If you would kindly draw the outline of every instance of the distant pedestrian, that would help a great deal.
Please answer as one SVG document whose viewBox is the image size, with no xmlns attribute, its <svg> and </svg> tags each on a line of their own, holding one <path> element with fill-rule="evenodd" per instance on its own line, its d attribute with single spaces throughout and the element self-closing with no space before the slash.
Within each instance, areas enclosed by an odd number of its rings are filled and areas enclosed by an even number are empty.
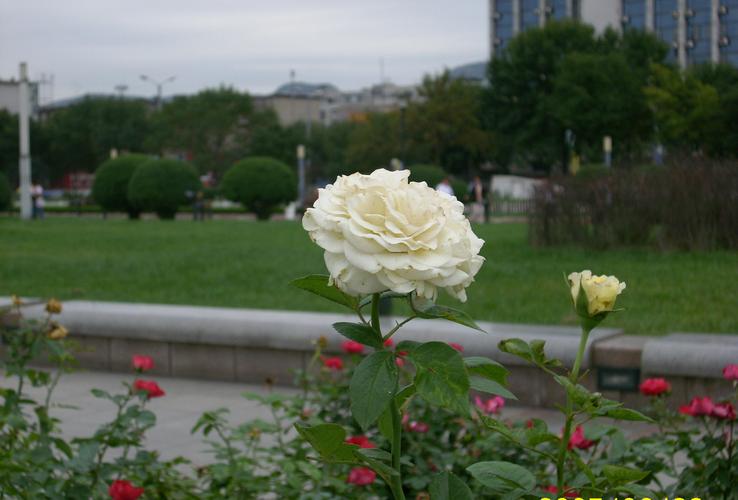
<svg viewBox="0 0 738 500">
<path fill-rule="evenodd" d="M 43 196 L 44 191 L 42 186 L 38 183 L 31 186 L 32 210 L 32 219 L 44 219 L 44 212 L 45 202 Z"/>
<path fill-rule="evenodd" d="M 467 196 L 470 203 L 470 213 L 469 217 L 472 222 L 482 223 L 486 221 L 486 215 L 485 204 L 487 200 L 487 190 L 479 175 L 473 177 L 473 181 L 469 184 Z"/>
<path fill-rule="evenodd" d="M 451 186 L 449 177 L 444 177 L 442 181 L 437 185 L 435 189 L 440 192 L 447 194 L 451 196 L 454 196 L 454 192 L 452 186 Z"/>
</svg>

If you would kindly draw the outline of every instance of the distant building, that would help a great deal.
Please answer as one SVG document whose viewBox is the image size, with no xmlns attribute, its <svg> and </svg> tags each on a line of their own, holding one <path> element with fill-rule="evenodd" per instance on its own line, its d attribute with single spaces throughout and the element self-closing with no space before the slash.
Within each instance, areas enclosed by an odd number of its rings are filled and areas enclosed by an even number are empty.
<svg viewBox="0 0 738 500">
<path fill-rule="evenodd" d="M 669 58 L 683 68 L 704 62 L 738 64 L 738 0 L 489 0 L 489 48 L 491 57 L 498 55 L 518 33 L 533 27 L 542 27 L 551 19 L 579 19 L 601 30 L 608 26 L 618 29 L 644 29 L 654 33 L 671 47 Z"/>
<path fill-rule="evenodd" d="M 272 95 L 252 97 L 258 109 L 273 109 L 282 125 L 291 125 L 298 122 L 317 123 L 327 126 L 337 122 L 352 121 L 362 121 L 369 112 L 386 112 L 401 108 L 405 103 L 418 99 L 417 86 L 400 86 L 388 82 L 356 91 L 342 92 L 334 85 L 326 83 L 314 84 L 302 82 L 292 82 L 280 86 Z"/>
<path fill-rule="evenodd" d="M 12 79 L 10 80 L 0 80 L 0 110 L 4 110 L 14 114 L 19 114 L 19 96 L 20 82 L 16 80 Z M 37 82 L 29 82 L 30 111 L 31 117 L 36 117 L 39 109 L 39 86 Z"/>
</svg>

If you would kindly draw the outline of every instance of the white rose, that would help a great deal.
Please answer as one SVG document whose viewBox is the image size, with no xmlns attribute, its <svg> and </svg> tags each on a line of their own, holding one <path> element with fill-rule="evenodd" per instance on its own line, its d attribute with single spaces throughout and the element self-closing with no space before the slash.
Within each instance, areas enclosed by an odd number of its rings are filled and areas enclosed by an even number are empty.
<svg viewBox="0 0 738 500">
<path fill-rule="evenodd" d="M 351 295 L 371 294 L 389 290 L 403 294 L 416 291 L 419 296 L 435 301 L 438 288 L 442 288 L 462 302 L 466 300 L 466 289 L 472 282 L 485 259 L 478 254 L 484 242 L 473 233 L 469 223 L 463 214 L 463 205 L 453 197 L 429 188 L 426 183 L 408 182 L 409 171 L 391 171 L 380 168 L 369 175 L 355 174 L 338 177 L 335 183 L 319 190 L 319 196 L 313 207 L 308 209 L 303 218 L 303 226 L 309 233 L 312 240 L 325 250 L 324 259 L 333 283 L 340 289 Z"/>
</svg>

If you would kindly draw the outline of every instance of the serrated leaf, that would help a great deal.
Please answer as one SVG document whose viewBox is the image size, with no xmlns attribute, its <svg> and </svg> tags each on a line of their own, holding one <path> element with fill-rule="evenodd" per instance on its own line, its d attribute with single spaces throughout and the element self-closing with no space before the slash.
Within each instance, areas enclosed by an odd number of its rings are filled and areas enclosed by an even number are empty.
<svg viewBox="0 0 738 500">
<path fill-rule="evenodd" d="M 416 388 L 417 394 L 432 404 L 468 415 L 469 411 L 468 395 L 470 383 L 462 358 L 458 352 L 446 343 L 434 341 L 422 344 L 408 354 L 417 368 L 414 384 Z"/>
<path fill-rule="evenodd" d="M 594 394 L 581 385 L 579 384 L 575 384 L 565 376 L 557 375 L 553 377 L 566 391 L 569 396 L 574 403 L 582 407 L 592 400 Z"/>
<path fill-rule="evenodd" d="M 358 463 L 354 453 L 358 446 L 345 443 L 346 433 L 342 426 L 335 424 L 320 424 L 312 427 L 303 425 L 298 423 L 294 427 L 300 435 L 309 442 L 314 449 L 318 452 L 322 459 L 331 463 L 339 463 L 354 464 Z"/>
<path fill-rule="evenodd" d="M 346 338 L 376 349 L 383 349 L 383 342 L 380 334 L 370 326 L 358 323 L 342 322 L 337 322 L 332 325 L 335 330 Z"/>
<path fill-rule="evenodd" d="M 350 382 L 349 392 L 352 415 L 362 429 L 366 430 L 371 424 L 375 422 L 384 411 L 396 393 L 398 377 L 398 372 L 394 360 L 394 353 L 387 351 L 378 351 L 364 358 L 355 370 Z"/>
<path fill-rule="evenodd" d="M 481 415 L 481 419 L 484 424 L 490 429 L 501 434 L 507 438 L 515 442 L 518 442 L 518 438 L 512 430 L 500 421 L 485 415 Z"/>
<path fill-rule="evenodd" d="M 485 333 L 467 313 L 450 307 L 438 305 L 430 301 L 416 297 L 410 300 L 412 307 L 418 317 L 426 319 L 443 319 L 457 323 L 479 331 Z"/>
<path fill-rule="evenodd" d="M 534 490 L 536 486 L 536 480 L 534 475 L 526 469 L 518 465 L 509 462 L 499 461 L 489 461 L 473 464 L 466 469 L 475 479 L 499 495 L 503 495 L 507 498 L 518 498 Z"/>
<path fill-rule="evenodd" d="M 653 419 L 635 410 L 620 407 L 607 410 L 604 415 L 611 418 L 619 420 L 634 421 L 639 421 L 651 423 L 655 423 Z"/>
<path fill-rule="evenodd" d="M 502 385 L 506 385 L 509 372 L 504 366 L 497 362 L 488 358 L 479 356 L 473 356 L 464 358 L 464 363 L 470 376 L 475 375 L 491 380 L 495 381 Z"/>
<path fill-rule="evenodd" d="M 393 477 L 397 477 L 399 473 L 394 469 L 382 461 L 386 457 L 378 458 L 376 451 L 380 452 L 383 450 L 360 449 L 356 449 L 354 453 L 356 457 L 367 465 L 378 474 L 380 475 L 387 484 L 391 484 Z"/>
<path fill-rule="evenodd" d="M 605 465 L 603 468 L 603 473 L 607 479 L 611 486 L 615 487 L 639 481 L 646 477 L 650 473 L 636 469 L 614 465 Z"/>
<path fill-rule="evenodd" d="M 450 472 L 443 472 L 433 477 L 429 488 L 430 498 L 433 500 L 473 500 L 474 498 L 470 489 L 462 480 Z"/>
<path fill-rule="evenodd" d="M 474 375 L 469 377 L 469 379 L 471 388 L 477 391 L 501 396 L 507 399 L 517 400 L 516 396 L 506 388 L 494 380 L 491 380 Z"/>
<path fill-rule="evenodd" d="M 291 285 L 322 297 L 326 299 L 344 306 L 355 311 L 358 309 L 358 299 L 343 292 L 334 286 L 329 285 L 329 276 L 325 275 L 309 275 L 289 282 Z"/>
</svg>

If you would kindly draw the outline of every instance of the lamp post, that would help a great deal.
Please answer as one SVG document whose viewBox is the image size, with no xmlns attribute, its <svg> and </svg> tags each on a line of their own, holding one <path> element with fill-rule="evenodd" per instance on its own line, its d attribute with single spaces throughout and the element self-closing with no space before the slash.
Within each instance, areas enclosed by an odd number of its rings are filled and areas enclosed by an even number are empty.
<svg viewBox="0 0 738 500">
<path fill-rule="evenodd" d="M 27 64 L 23 61 L 20 65 L 19 100 L 19 173 L 21 212 L 21 219 L 30 219 L 32 216 L 31 181 L 30 141 L 29 122 L 30 107 L 27 68 Z"/>
<path fill-rule="evenodd" d="M 305 154 L 306 150 L 304 145 L 301 144 L 297 146 L 296 152 L 298 163 L 298 207 L 302 209 L 304 205 L 305 191 Z"/>
<path fill-rule="evenodd" d="M 162 90 L 163 85 L 170 82 L 174 81 L 176 78 L 176 76 L 171 76 L 161 81 L 154 80 L 154 79 L 146 75 L 140 75 L 140 79 L 151 83 L 155 86 L 157 91 L 156 98 L 157 108 L 161 108 Z"/>
</svg>

